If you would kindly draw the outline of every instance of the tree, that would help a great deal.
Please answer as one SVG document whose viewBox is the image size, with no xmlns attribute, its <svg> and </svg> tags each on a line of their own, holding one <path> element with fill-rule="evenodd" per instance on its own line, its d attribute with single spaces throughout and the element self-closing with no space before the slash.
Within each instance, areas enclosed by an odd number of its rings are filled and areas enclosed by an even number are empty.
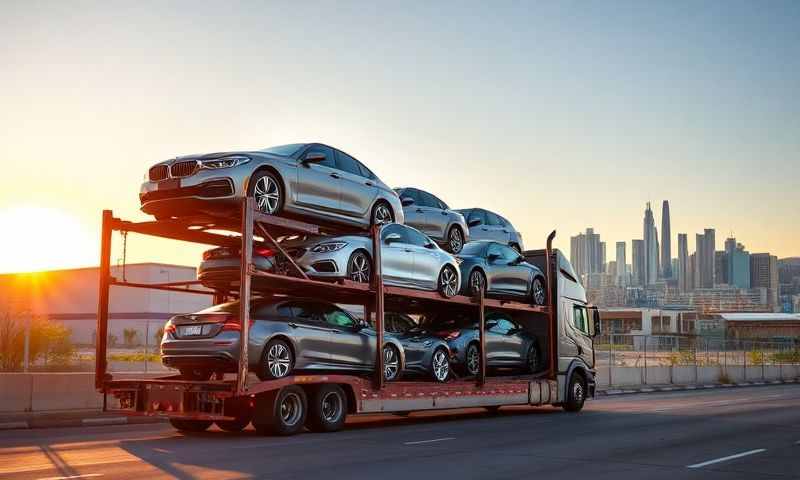
<svg viewBox="0 0 800 480">
<path fill-rule="evenodd" d="M 71 331 L 60 323 L 53 322 L 41 316 L 33 316 L 26 312 L 19 312 L 13 313 L 8 309 L 4 309 L 0 315 L 0 371 L 17 371 L 21 369 L 24 361 L 25 333 L 28 322 L 30 322 L 29 351 L 29 359 L 32 363 L 41 358 L 47 363 L 53 363 L 60 364 L 68 362 L 73 352 L 73 347 L 70 341 Z"/>
<path fill-rule="evenodd" d="M 137 342 L 138 331 L 134 328 L 127 328 L 123 330 L 124 345 L 128 347 L 136 346 Z"/>
</svg>

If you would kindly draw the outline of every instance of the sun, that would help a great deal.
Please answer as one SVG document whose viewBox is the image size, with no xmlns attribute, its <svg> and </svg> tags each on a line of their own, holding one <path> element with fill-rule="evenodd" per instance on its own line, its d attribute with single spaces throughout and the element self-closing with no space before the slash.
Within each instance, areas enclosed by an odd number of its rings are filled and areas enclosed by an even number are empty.
<svg viewBox="0 0 800 480">
<path fill-rule="evenodd" d="M 62 211 L 48 207 L 28 206 L 19 206 L 0 210 L 0 224 L 3 232 L 0 236 L 0 273 L 28 272 L 94 265 L 98 264 L 97 239 L 91 235 L 79 220 Z"/>
</svg>

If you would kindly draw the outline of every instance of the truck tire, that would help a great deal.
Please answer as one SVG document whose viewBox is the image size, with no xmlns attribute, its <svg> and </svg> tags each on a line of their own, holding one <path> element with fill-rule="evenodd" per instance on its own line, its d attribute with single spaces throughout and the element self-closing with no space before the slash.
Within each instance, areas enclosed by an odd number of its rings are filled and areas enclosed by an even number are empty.
<svg viewBox="0 0 800 480">
<path fill-rule="evenodd" d="M 298 433 L 303 429 L 306 419 L 308 402 L 305 391 L 297 385 L 288 385 L 277 391 L 272 391 L 257 397 L 253 421 L 253 425 L 258 433 L 262 435 L 273 435 L 286 436 Z"/>
<path fill-rule="evenodd" d="M 173 418 L 169 418 L 170 424 L 176 429 L 182 432 L 195 433 L 203 432 L 209 428 L 213 422 L 205 420 L 193 420 Z"/>
<path fill-rule="evenodd" d="M 348 406 L 347 405 L 347 397 L 344 391 L 340 386 L 333 384 L 323 384 L 314 390 L 309 401 L 309 411 L 306 425 L 308 429 L 314 432 L 332 432 L 340 430 L 345 424 Z"/>
<path fill-rule="evenodd" d="M 567 397 L 562 407 L 565 411 L 572 412 L 578 412 L 583 408 L 586 396 L 586 384 L 583 376 L 579 373 L 576 372 L 572 374 L 569 382 L 567 392 Z"/>
</svg>

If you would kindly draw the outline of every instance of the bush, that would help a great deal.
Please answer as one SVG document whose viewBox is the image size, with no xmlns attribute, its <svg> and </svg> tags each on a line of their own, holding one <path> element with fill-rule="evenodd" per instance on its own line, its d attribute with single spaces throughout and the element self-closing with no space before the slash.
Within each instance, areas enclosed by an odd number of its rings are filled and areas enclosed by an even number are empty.
<svg viewBox="0 0 800 480">
<path fill-rule="evenodd" d="M 74 352 L 74 348 L 70 340 L 71 333 L 69 329 L 59 323 L 52 322 L 44 317 L 26 315 L 21 313 L 13 314 L 6 309 L 0 316 L 0 371 L 18 371 L 22 369 L 24 360 L 25 339 L 27 323 L 30 322 L 29 352 L 29 359 L 32 364 L 41 358 L 46 365 L 64 365 L 68 364 Z"/>
<path fill-rule="evenodd" d="M 774 363 L 793 364 L 800 363 L 800 349 L 795 349 L 793 350 L 784 351 L 773 353 L 771 356 L 771 362 Z"/>
</svg>

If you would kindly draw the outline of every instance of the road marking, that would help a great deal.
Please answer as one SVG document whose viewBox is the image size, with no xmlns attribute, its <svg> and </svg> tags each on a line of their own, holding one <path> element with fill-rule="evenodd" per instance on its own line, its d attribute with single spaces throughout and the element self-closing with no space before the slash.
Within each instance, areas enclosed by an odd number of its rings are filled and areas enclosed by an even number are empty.
<svg viewBox="0 0 800 480">
<path fill-rule="evenodd" d="M 56 477 L 48 477 L 37 479 L 40 480 L 67 480 L 83 478 L 99 477 L 105 475 L 98 473 L 94 473 L 92 474 L 88 474 L 68 476 Z"/>
<path fill-rule="evenodd" d="M 452 437 L 443 437 L 445 438 L 440 438 L 428 440 L 416 441 L 408 442 L 404 442 L 404 445 L 414 445 L 430 443 L 446 441 L 454 440 L 456 438 Z"/>
<path fill-rule="evenodd" d="M 711 460 L 704 462 L 691 465 L 688 465 L 687 468 L 692 468 L 692 469 L 705 467 L 706 466 L 731 460 L 747 456 L 764 452 L 767 449 L 756 449 L 732 455 Z"/>
</svg>

